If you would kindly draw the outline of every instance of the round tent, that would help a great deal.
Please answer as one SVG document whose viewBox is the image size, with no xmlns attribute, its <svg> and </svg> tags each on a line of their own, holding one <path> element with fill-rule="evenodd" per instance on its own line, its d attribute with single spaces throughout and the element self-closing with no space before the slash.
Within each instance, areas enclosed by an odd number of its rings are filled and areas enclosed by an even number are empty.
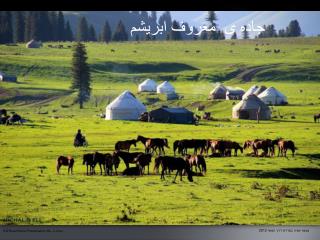
<svg viewBox="0 0 320 240">
<path fill-rule="evenodd" d="M 267 87 L 263 85 L 261 86 L 255 90 L 253 94 L 255 94 L 257 96 L 261 93 L 267 89 Z"/>
<path fill-rule="evenodd" d="M 243 89 L 236 87 L 237 88 L 229 87 L 225 87 L 227 88 L 226 97 L 227 100 L 241 100 L 243 95 L 244 95 L 245 91 Z"/>
<path fill-rule="evenodd" d="M 151 79 L 147 79 L 144 81 L 140 84 L 139 83 L 138 90 L 140 92 L 156 92 L 157 88 L 157 85 L 155 81 Z"/>
<path fill-rule="evenodd" d="M 228 89 L 224 86 L 221 84 L 217 84 L 217 85 L 209 94 L 209 99 L 226 99 L 226 94 Z"/>
<path fill-rule="evenodd" d="M 270 120 L 271 118 L 271 111 L 269 107 L 261 100 L 256 96 L 256 95 L 252 94 L 242 100 L 232 108 L 232 118 L 244 119 L 253 120 L 257 120 L 257 115 L 259 111 L 259 120 Z"/>
<path fill-rule="evenodd" d="M 248 96 L 252 94 L 254 94 L 254 93 L 259 87 L 256 85 L 254 85 L 250 87 L 245 93 L 242 97 L 242 99 L 244 99 Z"/>
<path fill-rule="evenodd" d="M 108 120 L 138 120 L 138 119 L 142 113 L 147 111 L 146 107 L 130 92 L 129 91 L 125 91 L 121 94 L 109 104 L 106 108 L 106 115 L 105 119 Z"/>
<path fill-rule="evenodd" d="M 38 48 L 42 47 L 42 45 L 41 41 L 36 41 L 33 39 L 26 44 L 26 48 Z"/>
<path fill-rule="evenodd" d="M 283 94 L 273 87 L 269 87 L 264 91 L 257 96 L 266 104 L 269 105 L 284 105 L 288 103 L 287 101 L 287 97 Z"/>
<path fill-rule="evenodd" d="M 168 81 L 166 81 L 157 86 L 157 93 L 170 94 L 175 93 L 175 89 L 174 88 Z"/>
</svg>

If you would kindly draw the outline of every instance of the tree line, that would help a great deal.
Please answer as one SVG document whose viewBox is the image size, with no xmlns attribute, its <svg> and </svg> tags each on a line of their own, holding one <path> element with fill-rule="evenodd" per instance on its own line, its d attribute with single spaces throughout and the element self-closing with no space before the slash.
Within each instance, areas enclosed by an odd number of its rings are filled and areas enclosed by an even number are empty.
<svg viewBox="0 0 320 240">
<path fill-rule="evenodd" d="M 216 22 L 218 19 L 215 11 L 208 11 L 206 19 L 209 28 L 214 27 L 217 31 L 204 31 L 198 36 L 194 34 L 198 33 L 198 29 L 193 27 L 193 35 L 182 35 L 181 32 L 169 30 L 162 35 L 156 36 L 151 36 L 151 34 L 136 33 L 133 37 L 129 36 L 123 21 L 119 20 L 113 31 L 107 19 L 105 22 L 98 35 L 93 24 L 89 24 L 85 16 L 79 17 L 75 35 L 72 30 L 69 21 L 66 21 L 63 12 L 49 11 L 0 11 L 0 43 L 17 43 L 30 41 L 31 39 L 40 40 L 44 42 L 49 41 L 99 41 L 103 42 L 137 40 L 176 40 L 224 40 L 225 36 L 224 31 L 220 30 Z M 273 24 L 264 27 L 265 31 L 260 33 L 256 38 L 279 37 L 295 37 L 302 36 L 302 32 L 298 21 L 293 19 L 285 29 L 281 29 L 277 32 Z M 156 11 L 152 11 L 150 17 L 145 10 L 139 13 L 131 12 L 136 17 L 140 17 L 145 20 L 149 24 L 156 28 L 157 24 L 162 25 L 165 21 L 169 29 L 174 28 L 180 28 L 179 21 L 173 20 L 169 11 L 164 12 L 158 19 Z M 242 38 L 246 39 L 250 38 L 248 31 L 245 29 L 242 34 Z M 190 32 L 190 27 L 188 23 L 184 23 L 186 33 Z M 230 39 L 238 39 L 237 35 L 235 32 Z"/>
</svg>

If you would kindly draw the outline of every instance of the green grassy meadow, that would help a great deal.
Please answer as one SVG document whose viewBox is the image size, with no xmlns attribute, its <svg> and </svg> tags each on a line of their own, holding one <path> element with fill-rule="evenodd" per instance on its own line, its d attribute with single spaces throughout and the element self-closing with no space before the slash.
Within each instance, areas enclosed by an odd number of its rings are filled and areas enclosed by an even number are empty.
<svg viewBox="0 0 320 240">
<path fill-rule="evenodd" d="M 140 225 L 217 225 L 234 223 L 239 224 L 320 225 L 320 174 L 320 124 L 313 123 L 313 114 L 320 112 L 320 54 L 315 52 L 320 47 L 320 38 L 309 38 L 236 40 L 233 46 L 230 41 L 148 42 L 112 43 L 108 44 L 86 43 L 92 78 L 92 97 L 82 110 L 74 102 L 75 93 L 70 92 L 71 76 L 70 66 L 72 53 L 71 49 L 54 49 L 48 47 L 48 42 L 42 49 L 26 49 L 24 45 L 10 46 L 0 45 L 0 72 L 18 75 L 18 83 L 0 82 L 0 107 L 20 114 L 29 121 L 21 126 L 0 126 L 0 169 L 1 173 L 0 190 L 0 224 L 69 225 L 77 224 L 96 225 L 133 224 Z M 184 177 L 183 182 L 172 183 L 173 175 L 167 176 L 165 181 L 160 180 L 160 176 L 154 174 L 137 177 L 85 175 L 86 168 L 82 164 L 82 154 L 95 151 L 113 152 L 115 141 L 136 138 L 138 134 L 150 137 L 167 137 L 171 148 L 165 151 L 172 156 L 172 144 L 174 140 L 186 138 L 231 139 L 242 144 L 246 139 L 283 137 L 294 141 L 298 148 L 296 156 L 292 157 L 290 151 L 288 157 L 258 158 L 246 156 L 247 151 L 237 157 L 206 158 L 208 173 L 202 177 L 195 177 L 192 184 Z M 196 106 L 203 104 L 216 121 L 201 121 L 199 126 L 134 122 L 130 121 L 106 121 L 98 116 L 113 99 L 124 90 L 131 90 L 150 110 L 162 105 L 183 106 L 199 114 Z M 231 119 L 232 107 L 235 101 L 207 101 L 208 94 L 217 81 L 247 89 L 254 84 L 276 87 L 288 97 L 289 105 L 272 107 L 274 119 L 257 122 Z M 183 99 L 167 101 L 160 96 L 137 93 L 137 85 L 146 78 L 152 78 L 159 82 L 169 79 Z M 58 155 L 72 155 L 75 159 L 74 175 L 67 175 L 67 167 L 62 167 L 60 176 L 56 174 L 55 166 Z M 90 143 L 87 148 L 73 148 L 73 137 L 80 127 Z M 251 76 L 249 82 L 243 81 L 243 75 L 260 66 L 267 67 Z M 264 53 L 269 49 L 282 49 L 280 54 Z M 143 151 L 142 144 L 138 144 L 132 151 Z M 279 189 L 284 186 L 289 190 L 282 195 Z M 120 172 L 126 167 L 121 161 Z M 150 102 L 150 98 L 157 98 L 155 103 Z M 311 192 L 316 192 L 318 197 L 312 197 Z M 17 223 L 13 218 L 22 218 Z"/>
</svg>

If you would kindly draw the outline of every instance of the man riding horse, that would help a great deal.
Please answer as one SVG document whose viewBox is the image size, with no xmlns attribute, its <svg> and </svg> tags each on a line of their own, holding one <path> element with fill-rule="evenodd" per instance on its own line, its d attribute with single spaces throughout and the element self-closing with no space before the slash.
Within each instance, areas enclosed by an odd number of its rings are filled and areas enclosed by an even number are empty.
<svg viewBox="0 0 320 240">
<path fill-rule="evenodd" d="M 78 129 L 78 131 L 75 137 L 74 142 L 74 146 L 76 147 L 83 146 L 87 146 L 87 142 L 85 138 L 82 134 L 80 129 Z"/>
</svg>

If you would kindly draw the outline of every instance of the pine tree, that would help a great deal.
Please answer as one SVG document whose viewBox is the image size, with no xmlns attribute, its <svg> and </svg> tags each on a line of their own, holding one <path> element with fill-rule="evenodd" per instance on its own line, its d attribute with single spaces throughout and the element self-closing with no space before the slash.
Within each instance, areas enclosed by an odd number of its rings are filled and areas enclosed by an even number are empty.
<svg viewBox="0 0 320 240">
<path fill-rule="evenodd" d="M 278 37 L 286 37 L 286 31 L 284 29 L 280 29 L 278 32 Z"/>
<path fill-rule="evenodd" d="M 200 38 L 202 40 L 208 40 L 208 35 L 207 31 L 203 31 L 202 33 L 201 31 Z"/>
<path fill-rule="evenodd" d="M 180 32 L 179 31 L 175 31 L 171 30 L 170 35 L 170 40 L 182 40 L 182 37 Z M 180 25 L 179 24 L 175 19 L 172 24 L 172 28 L 176 29 L 180 29 Z"/>
<path fill-rule="evenodd" d="M 24 42 L 24 36 L 25 22 L 23 13 L 20 11 L 16 11 L 15 14 L 14 28 L 13 41 L 16 43 Z"/>
<path fill-rule="evenodd" d="M 65 25 L 64 16 L 62 12 L 60 11 L 58 12 L 57 25 L 57 40 L 59 41 L 63 41 L 67 40 L 65 38 Z"/>
<path fill-rule="evenodd" d="M 80 41 L 88 41 L 89 37 L 89 30 L 87 21 L 85 17 L 81 17 L 79 21 L 77 32 L 77 40 Z"/>
<path fill-rule="evenodd" d="M 52 41 L 57 41 L 59 37 L 58 34 L 59 30 L 58 32 L 58 17 L 56 12 L 55 11 L 51 11 L 53 12 L 50 12 L 49 17 L 51 34 L 51 37 L 50 37 Z"/>
<path fill-rule="evenodd" d="M 68 41 L 73 41 L 74 39 L 72 31 L 70 25 L 69 21 L 66 22 L 65 31 L 65 40 Z"/>
<path fill-rule="evenodd" d="M 292 22 L 291 20 L 288 26 L 286 31 L 286 35 L 289 37 L 296 37 L 301 36 L 301 29 L 298 21 L 297 20 L 293 20 Z"/>
<path fill-rule="evenodd" d="M 0 43 L 12 43 L 13 41 L 13 37 L 12 20 L 12 16 L 10 11 L 1 11 L 0 14 Z"/>
<path fill-rule="evenodd" d="M 146 34 L 145 36 L 145 40 L 148 41 L 152 40 L 151 39 L 151 38 L 150 34 Z"/>
<path fill-rule="evenodd" d="M 51 26 L 50 23 L 49 16 L 49 12 L 47 11 L 39 11 L 38 13 L 37 22 L 38 32 L 38 36 L 39 40 L 44 41 L 49 41 L 52 39 L 52 35 L 50 30 L 49 30 Z"/>
<path fill-rule="evenodd" d="M 110 26 L 107 20 L 106 21 L 103 27 L 100 37 L 100 41 L 105 42 L 107 43 L 111 41 L 111 38 L 112 34 Z"/>
<path fill-rule="evenodd" d="M 125 27 L 121 20 L 120 20 L 115 31 L 114 32 L 113 37 L 112 35 L 112 40 L 115 41 L 128 41 L 128 35 L 125 29 Z"/>
<path fill-rule="evenodd" d="M 242 34 L 243 34 L 243 39 L 249 39 L 249 34 L 247 30 L 247 26 L 244 26 L 244 30 Z"/>
<path fill-rule="evenodd" d="M 73 49 L 72 68 L 72 74 L 73 80 L 72 84 L 71 89 L 77 91 L 77 99 L 76 99 L 79 104 L 81 110 L 83 108 L 83 104 L 90 98 L 91 91 L 90 82 L 91 84 L 90 74 L 90 70 L 89 66 L 87 62 L 87 55 L 86 51 L 85 46 L 82 42 L 77 42 L 74 47 Z"/>
<path fill-rule="evenodd" d="M 207 33 L 207 38 L 211 40 L 216 40 L 220 38 L 220 36 L 217 28 L 217 24 L 214 22 L 217 21 L 217 17 L 215 12 L 213 11 L 208 11 L 208 16 L 207 14 L 206 21 L 210 22 L 209 23 L 209 28 L 210 28 L 214 27 L 216 31 L 210 31 L 208 35 Z"/>
<path fill-rule="evenodd" d="M 89 39 L 87 40 L 92 41 L 97 41 L 96 34 L 96 32 L 94 26 L 91 24 L 89 28 L 89 38 L 88 36 Z"/>
<path fill-rule="evenodd" d="M 30 39 L 29 40 L 33 39 L 38 41 L 40 36 L 39 27 L 39 12 L 36 11 L 32 11 L 30 17 L 30 25 L 29 34 Z"/>
<path fill-rule="evenodd" d="M 231 37 L 231 39 L 237 39 L 237 35 L 236 32 L 234 32 Z"/>
</svg>

